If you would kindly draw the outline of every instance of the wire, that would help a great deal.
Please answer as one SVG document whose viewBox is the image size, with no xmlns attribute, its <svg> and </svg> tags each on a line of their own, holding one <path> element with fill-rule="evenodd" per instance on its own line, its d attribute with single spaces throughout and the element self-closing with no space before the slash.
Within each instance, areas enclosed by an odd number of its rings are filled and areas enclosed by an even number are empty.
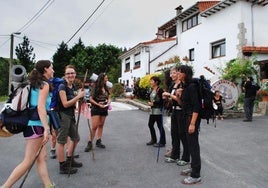
<svg viewBox="0 0 268 188">
<path fill-rule="evenodd" d="M 105 1 L 106 0 L 103 0 L 93 12 L 86 20 L 79 28 L 72 36 L 66 43 L 67 45 L 75 36 L 83 27 L 88 21 L 95 13 Z"/>
<path fill-rule="evenodd" d="M 22 32 L 24 31 L 32 24 L 37 20 L 37 18 L 41 16 L 41 14 L 43 14 L 50 5 L 51 7 L 51 4 L 55 1 L 53 0 L 48 0 L 45 4 L 32 18 L 24 25 L 18 30 L 18 32 Z"/>
<path fill-rule="evenodd" d="M 96 24 L 96 22 L 102 15 L 108 7 L 112 4 L 113 0 L 111 0 L 111 2 L 107 5 L 105 6 L 103 10 L 98 16 L 99 17 L 96 17 L 93 21 L 87 28 L 83 33 L 82 35 L 81 33 L 81 36 L 85 34 L 92 26 L 95 22 Z"/>
</svg>

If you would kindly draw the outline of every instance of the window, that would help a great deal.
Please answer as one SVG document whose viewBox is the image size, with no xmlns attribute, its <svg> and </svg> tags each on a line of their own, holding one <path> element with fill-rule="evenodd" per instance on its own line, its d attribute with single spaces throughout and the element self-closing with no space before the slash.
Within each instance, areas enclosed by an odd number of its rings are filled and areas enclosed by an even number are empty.
<svg viewBox="0 0 268 188">
<path fill-rule="evenodd" d="M 198 14 L 195 15 L 187 19 L 182 22 L 182 31 L 186 31 L 186 30 L 190 29 L 195 26 L 198 25 Z"/>
<path fill-rule="evenodd" d="M 194 49 L 195 48 L 189 50 L 189 59 L 190 61 L 194 61 Z"/>
<path fill-rule="evenodd" d="M 125 59 L 125 72 L 131 71 L 130 70 L 130 58 L 129 57 Z"/>
<path fill-rule="evenodd" d="M 140 67 L 140 52 L 134 55 L 134 65 L 133 69 L 136 69 Z"/>
<path fill-rule="evenodd" d="M 211 44 L 211 53 L 212 51 L 211 57 L 213 58 L 222 57 L 220 56 L 225 56 L 226 54 L 226 44 L 225 39 L 212 43 Z"/>
</svg>

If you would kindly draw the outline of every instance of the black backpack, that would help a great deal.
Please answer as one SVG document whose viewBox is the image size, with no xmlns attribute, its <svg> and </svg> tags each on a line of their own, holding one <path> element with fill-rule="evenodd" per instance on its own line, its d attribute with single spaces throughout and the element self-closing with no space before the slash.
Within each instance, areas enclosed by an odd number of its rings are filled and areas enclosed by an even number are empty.
<svg viewBox="0 0 268 188">
<path fill-rule="evenodd" d="M 211 90 L 211 86 L 210 85 L 207 81 L 208 80 L 202 79 L 195 79 L 198 85 L 199 89 L 199 93 L 201 104 L 201 108 L 200 115 L 201 119 L 203 119 L 207 120 L 207 124 L 209 124 L 209 120 L 212 119 L 214 123 L 215 121 L 215 111 L 213 107 L 213 102 L 214 94 Z M 215 125 L 216 127 L 216 124 Z"/>
</svg>

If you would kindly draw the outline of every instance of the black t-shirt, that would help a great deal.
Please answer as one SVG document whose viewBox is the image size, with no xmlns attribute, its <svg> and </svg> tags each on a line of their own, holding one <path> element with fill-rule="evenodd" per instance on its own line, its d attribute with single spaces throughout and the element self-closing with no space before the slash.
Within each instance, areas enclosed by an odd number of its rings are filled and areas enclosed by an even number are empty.
<svg viewBox="0 0 268 188">
<path fill-rule="evenodd" d="M 59 85 L 59 89 L 58 91 L 64 90 L 66 92 L 66 96 L 67 100 L 68 101 L 74 98 L 75 96 L 75 89 L 74 84 L 72 88 L 69 88 L 66 83 L 63 83 Z M 74 115 L 74 113 L 75 105 L 71 106 L 72 107 L 65 108 L 62 104 L 60 97 L 59 96 L 60 101 L 59 99 L 59 111 L 61 111 L 69 115 Z"/>
<path fill-rule="evenodd" d="M 192 115 L 193 112 L 199 113 L 201 109 L 201 103 L 199 95 L 199 87 L 197 83 L 192 82 L 186 85 L 185 85 L 181 96 L 182 104 L 182 108 L 186 116 L 187 115 Z"/>
</svg>

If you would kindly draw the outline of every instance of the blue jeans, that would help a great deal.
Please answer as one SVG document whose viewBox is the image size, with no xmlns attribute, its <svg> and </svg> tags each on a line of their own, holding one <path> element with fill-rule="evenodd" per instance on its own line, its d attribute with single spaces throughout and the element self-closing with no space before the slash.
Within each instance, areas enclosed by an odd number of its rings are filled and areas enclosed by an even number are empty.
<svg viewBox="0 0 268 188">
<path fill-rule="evenodd" d="M 248 120 L 252 120 L 254 105 L 254 103 L 255 97 L 251 97 L 249 98 L 245 98 L 244 101 L 244 107 L 245 115 Z"/>
</svg>

